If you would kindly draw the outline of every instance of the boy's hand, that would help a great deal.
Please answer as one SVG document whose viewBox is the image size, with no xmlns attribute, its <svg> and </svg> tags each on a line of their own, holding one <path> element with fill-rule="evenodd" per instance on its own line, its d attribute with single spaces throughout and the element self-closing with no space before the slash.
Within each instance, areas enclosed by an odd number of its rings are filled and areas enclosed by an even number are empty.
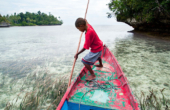
<svg viewBox="0 0 170 110">
<path fill-rule="evenodd" d="M 78 54 L 77 53 L 74 57 L 77 61 L 78 55 Z"/>
<path fill-rule="evenodd" d="M 77 60 L 79 54 L 83 52 L 84 50 L 85 52 L 85 48 L 83 48 L 73 57 Z"/>
</svg>

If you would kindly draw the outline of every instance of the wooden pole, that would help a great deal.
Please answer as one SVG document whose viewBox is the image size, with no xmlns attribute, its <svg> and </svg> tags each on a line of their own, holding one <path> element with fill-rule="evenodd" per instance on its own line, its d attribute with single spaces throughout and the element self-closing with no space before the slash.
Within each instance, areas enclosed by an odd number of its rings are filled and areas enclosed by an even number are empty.
<svg viewBox="0 0 170 110">
<path fill-rule="evenodd" d="M 68 88 L 70 86 L 73 73 L 76 61 L 76 57 L 74 60 L 74 62 L 72 67 L 71 74 L 69 79 Z M 77 54 L 79 50 L 80 45 L 82 36 L 83 34 L 83 32 L 82 32 L 79 39 L 78 47 L 76 53 Z M 87 11 L 88 10 L 89 2 L 91 0 L 88 0 L 87 6 L 84 19 L 86 19 Z"/>
</svg>

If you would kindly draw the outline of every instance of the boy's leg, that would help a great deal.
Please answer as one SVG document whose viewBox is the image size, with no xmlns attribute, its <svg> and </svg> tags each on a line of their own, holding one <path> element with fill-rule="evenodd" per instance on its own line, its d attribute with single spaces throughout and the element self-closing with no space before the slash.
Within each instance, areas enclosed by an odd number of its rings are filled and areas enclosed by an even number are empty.
<svg viewBox="0 0 170 110">
<path fill-rule="evenodd" d="M 91 75 L 90 76 L 85 79 L 87 80 L 92 80 L 96 78 L 96 77 L 90 65 L 83 63 L 85 66 L 89 71 Z"/>
<path fill-rule="evenodd" d="M 99 63 L 99 65 L 94 65 L 97 67 L 103 67 L 102 60 L 100 56 L 98 59 Z"/>
</svg>

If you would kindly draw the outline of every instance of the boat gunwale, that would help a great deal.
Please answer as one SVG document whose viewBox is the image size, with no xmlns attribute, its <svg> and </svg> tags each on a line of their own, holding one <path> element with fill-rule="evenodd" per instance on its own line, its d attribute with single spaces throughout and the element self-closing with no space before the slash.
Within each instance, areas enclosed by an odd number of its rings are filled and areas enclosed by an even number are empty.
<svg viewBox="0 0 170 110">
<path fill-rule="evenodd" d="M 129 83 L 118 62 L 115 57 L 108 48 L 107 46 L 103 46 L 103 50 L 105 51 L 102 51 L 102 59 L 105 55 L 106 49 L 108 49 L 108 53 L 109 52 L 111 56 L 113 61 L 113 65 L 116 72 L 118 76 L 118 79 L 123 80 L 122 82 L 123 82 L 122 86 L 125 88 L 128 88 L 125 90 L 127 90 L 125 94 L 126 94 L 131 104 L 132 108 L 136 110 L 140 110 L 140 107 L 139 109 L 137 101 L 134 96 L 133 94 L 132 96 L 132 91 L 129 85 Z M 77 76 L 78 77 L 75 77 L 70 86 L 65 93 L 56 110 L 61 110 L 62 107 L 66 99 L 68 100 L 70 97 L 70 93 L 75 86 L 81 79 L 82 76 L 87 72 L 89 71 L 84 67 L 83 67 L 80 72 Z M 97 62 L 96 60 L 95 64 Z"/>
</svg>

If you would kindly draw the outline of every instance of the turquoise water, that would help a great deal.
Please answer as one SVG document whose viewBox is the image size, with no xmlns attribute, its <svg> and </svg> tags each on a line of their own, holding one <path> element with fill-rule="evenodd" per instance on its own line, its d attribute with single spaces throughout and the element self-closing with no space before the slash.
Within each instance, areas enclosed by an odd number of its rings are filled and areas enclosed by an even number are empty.
<svg viewBox="0 0 170 110">
<path fill-rule="evenodd" d="M 0 28 L 0 109 L 3 109 L 8 101 L 12 101 L 21 91 L 22 93 L 18 100 L 21 100 L 25 92 L 31 91 L 36 82 L 34 77 L 29 77 L 34 75 L 37 77 L 43 76 L 45 72 L 50 76 L 51 80 L 59 79 L 63 76 L 68 78 L 71 70 L 74 58 L 73 58 L 76 51 L 79 39 L 80 33 L 74 26 L 37 26 L 31 27 L 20 27 Z M 116 57 L 124 72 L 129 82 L 131 89 L 139 96 L 142 90 L 147 93 L 150 89 L 159 90 L 165 88 L 164 94 L 170 99 L 170 41 L 165 41 L 153 38 L 149 38 L 143 35 L 139 34 L 127 33 L 134 28 L 132 28 L 126 25 L 122 25 L 104 26 L 93 26 L 97 33 L 101 39 L 108 47 Z M 74 71 L 74 77 L 78 74 L 83 66 L 80 60 L 88 51 L 86 51 L 80 55 L 76 63 Z M 82 47 L 84 42 L 84 38 L 83 36 L 80 49 Z M 41 79 L 42 81 L 45 79 Z"/>
</svg>

